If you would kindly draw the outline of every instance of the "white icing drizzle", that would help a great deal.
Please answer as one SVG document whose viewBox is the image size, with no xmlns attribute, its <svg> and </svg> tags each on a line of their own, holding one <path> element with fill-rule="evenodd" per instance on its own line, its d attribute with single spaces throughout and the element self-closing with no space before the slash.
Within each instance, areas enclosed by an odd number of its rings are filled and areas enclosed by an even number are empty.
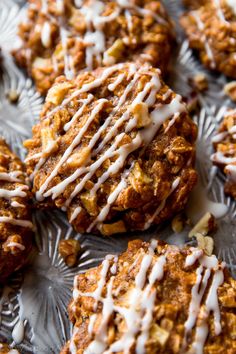
<svg viewBox="0 0 236 354">
<path fill-rule="evenodd" d="M 15 242 L 10 242 L 6 245 L 9 247 L 15 247 L 21 250 L 21 251 L 25 250 L 25 246 L 19 243 Z"/>
<path fill-rule="evenodd" d="M 56 7 L 59 13 L 62 14 L 63 14 L 65 7 L 64 0 L 56 0 Z"/>
<path fill-rule="evenodd" d="M 83 113 L 86 107 L 92 100 L 94 96 L 91 94 L 89 94 L 87 98 L 83 100 L 81 100 L 79 101 L 83 104 L 82 105 L 75 115 L 72 118 L 69 122 L 64 125 L 64 130 L 66 131 L 70 130 L 69 129 L 72 125 L 77 119 L 78 117 L 82 116 Z"/>
<path fill-rule="evenodd" d="M 41 41 L 43 45 L 45 48 L 49 48 L 51 44 L 51 26 L 49 22 L 47 20 L 43 25 L 41 32 Z"/>
<path fill-rule="evenodd" d="M 136 335 L 139 333 L 137 340 L 136 353 L 141 354 L 145 354 L 145 345 L 148 338 L 152 319 L 156 296 L 156 292 L 155 283 L 163 278 L 164 274 L 164 267 L 166 263 L 166 259 L 165 255 L 160 255 L 154 263 L 153 258 L 154 251 L 157 245 L 157 241 L 153 240 L 147 252 L 142 257 L 139 270 L 134 280 L 135 287 L 129 297 L 129 307 L 124 307 L 121 305 L 116 305 L 114 302 L 112 289 L 115 276 L 111 276 L 109 281 L 106 285 L 106 277 L 108 273 L 114 274 L 114 265 L 118 260 L 117 256 L 106 257 L 103 263 L 97 288 L 93 293 L 82 293 L 75 288 L 73 295 L 75 301 L 80 296 L 87 296 L 95 298 L 95 308 L 99 300 L 103 304 L 101 321 L 94 338 L 84 352 L 86 354 L 110 354 L 116 352 L 120 352 L 129 353 L 130 348 L 134 344 Z M 124 318 L 127 327 L 121 338 L 109 346 L 107 342 L 107 334 L 108 322 L 112 314 L 118 314 Z M 93 336 L 93 330 L 97 317 L 95 313 L 90 318 L 88 329 L 89 334 Z M 70 348 L 72 354 L 76 353 L 76 347 L 74 341 L 77 332 L 75 328 L 72 338 Z M 101 296 L 104 286 L 106 287 L 105 297 Z M 78 286 L 77 281 L 75 281 L 75 287 Z M 112 259 L 114 262 L 112 265 Z"/>
<path fill-rule="evenodd" d="M 41 0 L 41 11 L 45 14 L 49 13 L 48 12 L 48 0 Z"/>
<path fill-rule="evenodd" d="M 127 23 L 128 32 L 132 32 L 133 27 L 132 18 L 134 15 L 143 17 L 150 16 L 154 18 L 157 23 L 166 24 L 166 20 L 149 9 L 142 8 L 129 1 L 116 0 L 116 6 L 111 14 L 107 16 L 102 15 L 105 9 L 105 5 L 103 1 L 96 0 L 92 0 L 85 4 L 80 0 L 76 0 L 75 5 L 83 15 L 86 25 L 86 29 L 84 34 L 76 37 L 75 39 L 81 42 L 85 45 L 85 57 L 86 69 L 92 70 L 94 67 L 94 59 L 100 66 L 102 63 L 110 65 L 114 64 L 116 59 L 114 57 L 110 56 L 108 61 L 106 50 L 106 37 L 104 29 L 105 24 L 114 21 L 123 12 Z M 71 78 L 74 76 L 72 58 L 68 55 L 67 40 L 69 33 L 66 29 L 62 16 L 65 10 L 65 5 L 64 0 L 56 0 L 57 18 L 59 14 L 59 19 L 53 17 L 53 15 L 48 13 L 48 0 L 41 0 L 41 11 L 48 17 L 48 21 L 43 26 L 41 34 L 41 40 L 43 45 L 47 48 L 51 46 L 51 29 L 49 21 L 59 23 L 60 31 L 60 37 L 64 54 L 64 73 L 67 78 Z M 57 61 L 54 54 L 52 58 L 53 65 L 57 67 Z M 113 62 L 109 64 L 109 60 L 113 60 Z M 33 3 L 30 7 L 34 8 Z"/>
<path fill-rule="evenodd" d="M 221 151 L 216 152 L 211 156 L 211 160 L 217 164 L 225 165 L 225 171 L 230 181 L 236 182 L 236 150 L 233 146 L 231 150 L 226 150 L 225 152 Z M 236 143 L 236 125 L 233 125 L 226 131 L 221 132 L 217 134 L 212 138 L 212 142 L 215 143 L 224 143 L 224 140 L 229 141 L 229 143 L 232 139 L 232 147 L 234 143 L 234 139 Z M 236 111 L 234 110 L 229 110 L 225 115 L 225 117 L 231 116 L 234 117 L 236 113 Z"/>
<path fill-rule="evenodd" d="M 192 11 L 191 13 L 195 20 L 198 28 L 202 35 L 201 36 L 201 40 L 205 47 L 206 53 L 210 61 L 211 67 L 214 69 L 216 66 L 213 52 L 211 48 L 208 40 L 205 34 L 204 33 L 205 26 L 200 17 L 199 11 Z"/>
<path fill-rule="evenodd" d="M 206 256 L 200 250 L 192 248 L 191 251 L 192 253 L 186 257 L 185 266 L 188 267 L 193 265 L 197 260 L 200 264 L 196 271 L 196 281 L 191 292 L 191 301 L 189 307 L 189 314 L 184 326 L 185 326 L 185 346 L 187 337 L 196 325 L 195 339 L 191 347 L 194 353 L 198 354 L 202 354 L 205 342 L 209 332 L 207 320 L 212 311 L 214 318 L 215 335 L 219 335 L 221 331 L 220 313 L 217 290 L 219 286 L 223 284 L 224 278 L 223 270 L 224 264 L 220 265 L 217 259 L 214 255 L 210 257 Z M 210 284 L 206 299 L 204 302 L 204 308 L 202 302 L 209 284 Z M 201 311 L 204 311 L 204 316 L 200 316 Z M 212 281 L 210 282 L 211 277 Z"/>
<path fill-rule="evenodd" d="M 163 210 L 166 204 L 166 201 L 169 196 L 175 191 L 179 184 L 181 178 L 177 177 L 172 184 L 171 190 L 170 191 L 166 198 L 166 199 L 164 199 L 158 207 L 150 218 L 149 218 L 145 224 L 144 228 L 145 230 L 149 228 L 152 223 L 155 219 L 158 214 Z"/>
<path fill-rule="evenodd" d="M 67 79 L 73 79 L 74 75 L 73 71 L 71 68 L 70 61 L 70 57 L 68 53 L 67 45 L 69 32 L 63 27 L 60 27 L 60 34 L 62 46 L 64 54 L 64 73 Z"/>
<path fill-rule="evenodd" d="M 21 181 L 18 177 L 24 174 L 20 171 L 13 171 L 8 173 L 4 172 L 1 172 L 0 175 L 0 181 L 15 182 L 19 182 Z"/>
<path fill-rule="evenodd" d="M 138 270 L 134 279 L 134 285 L 126 298 L 125 306 L 116 301 L 118 294 L 117 289 L 113 290 L 114 276 L 113 267 L 118 261 L 117 256 L 108 256 L 103 262 L 100 273 L 100 279 L 96 289 L 91 293 L 83 293 L 78 290 L 79 284 L 76 276 L 74 284 L 73 300 L 77 301 L 79 297 L 91 297 L 95 300 L 94 309 L 97 309 L 98 302 L 102 304 L 102 311 L 99 317 L 99 326 L 96 322 L 99 315 L 95 313 L 90 316 L 88 327 L 88 332 L 91 337 L 91 342 L 84 351 L 85 354 L 110 354 L 118 352 L 128 354 L 133 347 L 136 354 L 146 354 L 146 344 L 150 334 L 150 327 L 153 321 L 153 312 L 156 300 L 157 282 L 163 279 L 167 253 L 160 255 L 154 260 L 154 252 L 158 244 L 156 240 L 152 240 L 148 249 L 145 253 L 141 252 L 134 262 L 135 267 L 131 266 L 127 271 L 130 275 L 133 270 L 139 264 Z M 186 352 L 198 354 L 203 354 L 205 342 L 208 336 L 208 318 L 212 315 L 214 319 L 214 327 L 215 335 L 218 336 L 221 332 L 221 321 L 220 310 L 218 300 L 218 288 L 223 284 L 224 278 L 223 269 L 225 264 L 220 264 L 215 256 L 208 257 L 200 250 L 196 248 L 190 248 L 190 253 L 185 260 L 185 267 L 189 267 L 193 265 L 198 261 L 199 265 L 196 271 L 196 280 L 191 292 L 191 299 L 189 307 L 189 314 L 184 326 L 185 330 L 184 344 L 181 352 Z M 111 344 L 108 344 L 108 324 L 111 317 L 116 318 L 117 315 L 123 318 L 126 326 L 120 338 Z M 70 349 L 72 354 L 76 354 L 77 347 L 75 340 L 78 330 L 75 326 L 70 344 Z M 195 329 L 194 340 L 188 352 L 187 350 L 187 337 Z M 110 280 L 106 282 L 108 274 L 110 274 Z M 96 324 L 96 332 L 94 330 Z"/>
<path fill-rule="evenodd" d="M 82 210 L 83 209 L 79 206 L 80 207 L 76 207 L 72 214 L 70 218 L 70 222 L 74 221 L 80 213 Z"/>
<path fill-rule="evenodd" d="M 236 14 L 236 5 L 235 0 L 226 0 L 226 2 L 231 9 L 233 10 L 234 14 Z"/>
<path fill-rule="evenodd" d="M 115 91 L 116 87 L 122 82 L 125 77 L 125 74 L 123 73 L 119 74 L 118 76 L 112 84 L 108 85 L 108 89 L 111 91 Z"/>
<path fill-rule="evenodd" d="M 214 0 L 214 2 L 217 12 L 217 14 L 219 18 L 219 20 L 225 23 L 229 23 L 225 20 L 225 18 L 220 2 L 220 0 Z"/>
<path fill-rule="evenodd" d="M 23 191 L 26 190 L 28 190 L 28 186 L 20 186 L 13 190 L 1 189 L 0 187 L 0 198 L 10 199 L 14 197 L 22 197 L 20 198 L 26 197 L 27 193 Z"/>
<path fill-rule="evenodd" d="M 0 198 L 3 198 L 10 201 L 10 205 L 15 208 L 24 208 L 25 206 L 17 201 L 11 199 L 16 198 L 25 198 L 27 195 L 26 191 L 30 188 L 26 185 L 19 185 L 21 186 L 17 186 L 13 189 L 0 188 Z M 23 171 L 12 171 L 10 172 L 1 172 L 0 175 L 0 181 L 3 181 L 7 183 L 16 183 L 20 182 L 22 183 L 21 179 L 18 177 L 23 175 Z M 8 223 L 14 225 L 16 225 L 28 228 L 32 228 L 33 226 L 31 222 L 27 220 L 23 220 L 17 219 L 7 216 L 0 216 L 0 223 Z"/>
<path fill-rule="evenodd" d="M 11 204 L 11 206 L 17 208 L 17 207 L 24 208 L 25 208 L 25 205 L 21 204 L 16 201 L 12 201 Z"/>
<path fill-rule="evenodd" d="M 30 221 L 26 220 L 22 220 L 16 219 L 10 217 L 4 216 L 0 216 L 0 224 L 1 222 L 4 223 L 8 223 L 13 225 L 20 226 L 33 229 L 33 225 Z"/>
<path fill-rule="evenodd" d="M 105 181 L 112 175 L 114 175 L 124 168 L 128 156 L 134 151 L 141 147 L 144 149 L 153 139 L 164 122 L 172 116 L 178 115 L 186 109 L 179 95 L 175 96 L 169 104 L 159 104 L 150 112 L 151 124 L 144 128 L 138 131 L 131 142 L 121 146 L 119 145 L 123 138 L 125 133 L 128 133 L 137 127 L 137 122 L 135 117 L 131 118 L 133 114 L 132 109 L 137 104 L 143 102 L 150 108 L 156 103 L 156 94 L 161 89 L 161 84 L 158 72 L 152 72 L 148 66 L 138 67 L 134 65 L 130 65 L 128 74 L 130 81 L 122 94 L 119 98 L 114 108 L 91 139 L 88 145 L 88 150 L 92 158 L 100 154 L 94 162 L 89 157 L 84 165 L 78 168 L 69 176 L 53 187 L 48 189 L 49 184 L 58 173 L 63 164 L 69 162 L 71 156 L 74 151 L 80 144 L 89 127 L 100 113 L 107 102 L 107 99 L 99 99 L 95 104 L 87 120 L 74 138 L 72 142 L 65 151 L 56 165 L 43 182 L 39 190 L 36 194 L 36 199 L 41 200 L 50 196 L 54 199 L 63 193 L 68 186 L 79 178 L 82 178 L 78 182 L 63 206 L 63 210 L 67 209 L 73 200 L 83 189 L 86 183 L 94 176 L 96 172 L 108 158 L 116 157 L 107 170 L 98 178 L 90 192 L 91 195 L 95 195 Z M 124 170 L 120 181 L 107 199 L 107 202 L 95 219 L 86 230 L 90 232 L 95 225 L 100 224 L 106 219 L 111 207 L 115 202 L 121 192 L 127 185 L 127 178 L 132 168 L 129 167 Z M 119 65 L 105 69 L 100 76 L 92 82 L 85 84 L 62 102 L 61 107 L 63 107 L 80 94 L 87 92 L 102 85 L 104 81 L 117 70 L 125 68 L 124 63 Z M 82 116 L 87 104 L 93 101 L 93 95 L 88 94 L 87 98 L 79 100 L 80 105 L 78 110 L 68 123 L 65 124 L 64 129 L 66 132 L 71 128 L 74 122 Z M 140 77 L 143 73 L 150 76 L 150 80 L 146 83 L 144 88 L 136 94 L 129 106 L 125 106 L 125 102 L 127 97 L 137 84 Z M 33 155 L 39 160 L 32 175 L 34 175 L 45 162 L 49 152 L 44 150 L 42 153 Z M 108 89 L 113 90 L 127 77 L 127 72 L 119 74 L 113 83 L 109 85 Z M 145 227 L 149 227 L 152 222 L 165 205 L 165 199 L 147 223 Z M 81 206 L 75 208 L 71 216 L 71 221 L 75 220 L 81 211 Z M 113 117 L 124 106 L 125 108 L 120 116 L 113 124 Z M 170 194 L 178 187 L 179 179 L 177 178 L 173 183 Z M 59 109 L 56 108 L 46 116 L 49 117 Z M 123 132 L 119 133 L 119 128 L 124 125 Z M 99 140 L 103 135 L 103 139 L 100 143 Z M 169 90 L 168 95 L 173 91 Z M 170 119 L 173 125 L 174 120 Z M 28 160 L 32 159 L 32 155 Z"/>
</svg>

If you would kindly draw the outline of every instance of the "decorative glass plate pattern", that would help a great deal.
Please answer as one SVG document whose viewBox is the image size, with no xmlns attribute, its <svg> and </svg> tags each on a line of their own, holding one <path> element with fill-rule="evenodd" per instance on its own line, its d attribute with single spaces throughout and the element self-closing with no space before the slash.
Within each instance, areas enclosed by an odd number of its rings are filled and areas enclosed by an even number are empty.
<svg viewBox="0 0 236 354">
<path fill-rule="evenodd" d="M 149 239 L 156 235 L 170 243 L 181 244 L 188 242 L 187 230 L 176 236 L 170 227 L 154 228 L 144 233 L 135 233 L 121 237 L 104 238 L 92 235 L 84 236 L 75 233 L 68 223 L 63 213 L 56 211 L 47 212 L 37 211 L 34 216 L 36 232 L 36 242 L 29 265 L 23 270 L 12 277 L 4 288 L 0 290 L 0 341 L 5 341 L 20 349 L 22 353 L 35 353 L 40 354 L 58 353 L 65 342 L 70 336 L 71 328 L 67 314 L 67 308 L 71 295 L 74 275 L 87 269 L 101 262 L 106 254 L 113 253 L 118 253 L 125 249 L 128 240 L 136 238 Z M 166 6 L 175 22 L 179 41 L 182 45 L 178 46 L 176 58 L 172 65 L 168 80 L 171 87 L 189 100 L 195 95 L 188 81 L 198 72 L 203 72 L 207 75 L 209 83 L 209 90 L 204 93 L 199 93 L 197 97 L 202 107 L 193 118 L 199 125 L 199 134 L 197 148 L 197 167 L 199 174 L 199 182 L 197 188 L 191 197 L 188 209 L 191 210 L 196 202 L 196 194 L 202 215 L 206 210 L 220 210 L 226 211 L 218 218 L 218 232 L 214 235 L 215 245 L 215 253 L 225 261 L 232 273 L 236 278 L 236 232 L 236 203 L 224 194 L 223 188 L 224 182 L 224 176 L 217 168 L 213 167 L 210 161 L 210 156 L 212 152 L 211 139 L 227 107 L 230 103 L 223 93 L 223 87 L 226 81 L 225 76 L 214 76 L 204 69 L 188 47 L 188 42 L 182 40 L 183 36 L 178 23 L 178 17 L 182 11 L 180 1 L 172 0 L 165 0 Z M 9 53 L 9 43 L 15 43 L 16 37 L 17 25 L 25 13 L 24 0 L 0 0 L 0 44 L 3 56 L 3 67 L 0 83 L 0 135 L 4 136 L 16 152 L 23 158 L 25 153 L 21 142 L 31 134 L 31 128 L 39 115 L 43 100 L 35 90 L 31 80 L 16 66 Z M 81 242 L 82 251 L 78 266 L 74 268 L 67 268 L 58 252 L 59 240 L 73 237 Z M 20 94 L 17 104 L 10 103 L 6 97 L 9 90 L 15 90 Z M 195 214 L 195 219 L 199 218 L 201 214 Z"/>
</svg>

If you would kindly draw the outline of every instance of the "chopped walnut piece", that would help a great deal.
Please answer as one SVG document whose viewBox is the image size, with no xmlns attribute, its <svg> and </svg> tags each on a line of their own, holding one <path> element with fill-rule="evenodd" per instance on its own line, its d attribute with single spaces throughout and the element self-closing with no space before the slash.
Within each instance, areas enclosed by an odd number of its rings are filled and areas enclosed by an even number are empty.
<svg viewBox="0 0 236 354">
<path fill-rule="evenodd" d="M 21 252 L 25 250 L 25 246 L 23 245 L 21 236 L 16 234 L 16 235 L 9 236 L 7 240 L 3 243 L 2 247 L 5 252 L 9 252 L 13 254 L 16 254 Z"/>
<path fill-rule="evenodd" d="M 148 107 L 146 103 L 142 102 L 140 103 L 136 103 L 132 108 L 133 114 L 137 121 L 137 127 L 139 128 L 143 128 L 151 124 L 152 120 L 151 119 L 148 111 Z"/>
<path fill-rule="evenodd" d="M 211 256 L 213 252 L 214 246 L 214 242 L 212 238 L 208 236 L 204 236 L 201 234 L 196 233 L 194 236 L 195 236 L 198 244 L 198 247 L 204 251 L 208 256 Z"/>
<path fill-rule="evenodd" d="M 125 48 L 124 42 L 121 39 L 117 39 L 109 49 L 104 53 L 104 57 L 103 61 L 104 65 L 112 65 L 116 63 L 122 56 L 122 54 Z"/>
<path fill-rule="evenodd" d="M 133 169 L 132 168 L 132 172 L 129 177 L 129 180 L 134 190 L 138 193 L 142 190 L 142 186 L 145 185 L 150 184 L 152 183 L 152 179 L 143 171 L 138 162 L 136 162 Z"/>
<path fill-rule="evenodd" d="M 152 339 L 161 344 L 161 346 L 165 346 L 166 343 L 169 337 L 169 332 L 164 329 L 158 325 L 157 324 L 153 324 L 153 325 L 150 332 L 151 332 L 150 334 L 152 338 Z"/>
<path fill-rule="evenodd" d="M 179 233 L 183 230 L 185 223 L 185 219 L 183 215 L 184 214 L 179 214 L 175 216 L 172 220 L 171 225 L 172 229 L 175 233 Z"/>
<path fill-rule="evenodd" d="M 18 102 L 20 94 L 19 96 L 19 93 L 17 91 L 12 89 L 12 90 L 9 91 L 6 95 L 6 96 L 10 103 L 16 104 Z"/>
<path fill-rule="evenodd" d="M 190 81 L 192 85 L 196 90 L 201 92 L 207 90 L 208 88 L 208 83 L 206 75 L 203 73 L 200 72 L 196 74 Z"/>
<path fill-rule="evenodd" d="M 51 147 L 50 150 L 51 153 L 52 151 L 52 149 L 51 145 L 52 141 L 54 144 L 55 140 L 55 136 L 54 131 L 50 128 L 43 128 L 41 131 L 42 146 L 43 146 L 44 151 L 47 150 L 48 150 L 49 146 Z M 54 147 L 52 148 L 54 149 L 56 148 Z"/>
<path fill-rule="evenodd" d="M 81 194 L 80 198 L 83 205 L 89 214 L 93 216 L 96 216 L 98 213 L 97 199 L 96 194 L 91 194 L 90 191 L 87 191 L 82 194 Z"/>
<path fill-rule="evenodd" d="M 72 154 L 68 160 L 67 159 L 66 165 L 69 167 L 73 168 L 77 167 L 76 168 L 80 167 L 87 162 L 90 157 L 91 151 L 92 150 L 88 147 L 83 147 L 78 151 Z"/>
<path fill-rule="evenodd" d="M 232 81 L 228 83 L 224 86 L 224 93 L 234 102 L 236 102 L 236 81 Z"/>
<path fill-rule="evenodd" d="M 197 223 L 192 229 L 189 233 L 189 237 L 191 238 L 195 236 L 197 235 L 195 234 L 201 234 L 202 236 L 206 236 L 208 235 L 216 229 L 216 225 L 214 216 L 211 213 L 207 212 Z"/>
<path fill-rule="evenodd" d="M 102 224 L 101 227 L 101 233 L 105 236 L 110 236 L 110 235 L 119 233 L 123 233 L 127 231 L 124 222 L 121 220 L 111 224 Z"/>
<path fill-rule="evenodd" d="M 79 241 L 74 239 L 69 239 L 67 240 L 62 240 L 60 241 L 58 249 L 60 254 L 64 260 L 67 265 L 67 266 L 71 267 L 75 266 L 78 260 L 78 256 L 81 249 Z"/>
<path fill-rule="evenodd" d="M 67 82 L 60 82 L 52 87 L 52 88 L 48 93 L 46 98 L 46 102 L 48 102 L 58 105 L 61 103 L 65 96 L 68 92 L 72 86 L 71 83 Z"/>
</svg>

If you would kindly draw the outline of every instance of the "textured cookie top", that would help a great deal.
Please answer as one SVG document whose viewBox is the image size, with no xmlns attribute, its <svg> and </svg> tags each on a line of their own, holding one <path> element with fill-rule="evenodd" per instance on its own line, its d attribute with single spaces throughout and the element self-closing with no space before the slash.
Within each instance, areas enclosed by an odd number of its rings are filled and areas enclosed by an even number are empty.
<svg viewBox="0 0 236 354">
<path fill-rule="evenodd" d="M 226 114 L 219 128 L 218 134 L 213 137 L 212 141 L 216 151 L 211 158 L 213 162 L 217 165 L 222 168 L 227 177 L 227 180 L 225 186 L 225 192 L 232 196 L 236 199 L 236 110 L 229 110 Z"/>
<path fill-rule="evenodd" d="M 164 220 L 183 207 L 191 190 L 196 182 L 196 173 L 193 168 L 195 153 L 196 126 L 189 117 L 180 96 L 171 91 L 162 81 L 159 70 L 146 66 L 139 66 L 132 64 L 121 64 L 105 69 L 98 69 L 94 72 L 81 74 L 73 81 L 68 81 L 64 78 L 60 78 L 48 93 L 39 124 L 33 128 L 33 138 L 24 144 L 29 151 L 26 161 L 28 173 L 33 180 L 33 190 L 38 201 L 48 203 L 52 200 L 57 207 L 67 210 L 70 220 L 79 232 L 90 232 L 99 229 L 102 233 L 107 235 L 118 232 L 124 232 L 128 229 L 146 229 L 152 224 Z"/>
<path fill-rule="evenodd" d="M 31 238 L 32 224 L 30 220 L 30 215 L 28 203 L 30 195 L 29 188 L 25 181 L 25 174 L 23 166 L 18 157 L 9 150 L 9 148 L 4 141 L 0 138 L 0 281 L 6 277 L 14 270 L 20 267 L 25 260 L 25 257 L 31 246 Z"/>
<path fill-rule="evenodd" d="M 187 247 L 181 248 L 161 244 L 154 240 L 149 244 L 139 241 L 130 242 L 127 251 L 119 256 L 107 256 L 101 265 L 75 277 L 74 284 L 73 299 L 69 306 L 70 318 L 74 325 L 73 336 L 61 353 L 66 354 L 91 354 L 134 353 L 141 354 L 148 353 L 152 354 L 193 353 L 221 353 L 230 354 L 236 351 L 235 327 L 236 323 L 236 283 L 224 269 L 224 264 L 220 263 L 215 256 L 206 256 L 201 249 Z"/>
<path fill-rule="evenodd" d="M 142 62 L 149 62 L 153 65 L 162 69 L 166 69 L 171 49 L 171 45 L 173 37 L 172 28 L 164 8 L 160 1 L 146 0 L 120 0 L 112 1 L 85 0 L 81 1 L 45 0 L 29 0 L 28 20 L 20 25 L 19 35 L 22 40 L 22 47 L 14 53 L 19 64 L 26 67 L 35 80 L 38 90 L 46 95 L 55 78 L 62 74 L 71 79 L 79 71 L 83 69 L 91 70 L 100 66 L 109 66 L 119 62 L 138 60 Z"/>
<path fill-rule="evenodd" d="M 189 11 L 181 17 L 181 23 L 187 34 L 191 47 L 199 51 L 201 60 L 208 68 L 219 71 L 230 77 L 236 77 L 236 8 L 235 1 L 227 0 L 207 0 L 204 5 L 195 10 Z"/>
</svg>

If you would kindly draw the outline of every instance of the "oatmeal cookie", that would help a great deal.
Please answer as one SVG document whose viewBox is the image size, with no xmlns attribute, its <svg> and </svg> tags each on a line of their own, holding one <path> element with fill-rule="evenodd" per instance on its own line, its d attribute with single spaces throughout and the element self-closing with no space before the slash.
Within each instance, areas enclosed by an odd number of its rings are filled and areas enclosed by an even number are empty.
<svg viewBox="0 0 236 354">
<path fill-rule="evenodd" d="M 128 250 L 119 256 L 107 256 L 101 265 L 75 277 L 74 282 L 73 298 L 69 306 L 69 314 L 74 327 L 72 337 L 60 354 L 110 354 L 114 353 L 163 354 L 203 353 L 208 354 L 218 353 L 223 354 L 232 354 L 236 352 L 236 281 L 231 278 L 225 268 L 225 264 L 219 262 L 215 256 L 207 256 L 201 249 L 186 247 L 180 248 L 158 242 L 153 240 L 150 244 L 137 240 L 129 243 Z"/>
<path fill-rule="evenodd" d="M 225 185 L 225 193 L 231 196 L 236 199 L 236 109 L 227 112 L 221 124 L 217 135 L 214 136 L 212 140 L 214 147 L 216 151 L 211 158 L 214 164 L 220 167 L 226 175 L 227 179 Z"/>
<path fill-rule="evenodd" d="M 30 213 L 28 204 L 30 197 L 29 187 L 27 185 L 25 179 L 25 172 L 22 164 L 18 157 L 12 153 L 4 141 L 0 138 L 0 282 L 2 282 L 14 271 L 20 268 L 24 264 L 31 247 L 32 241 L 32 224 L 30 220 Z"/>
<path fill-rule="evenodd" d="M 159 223 L 184 208 L 189 194 L 196 182 L 197 176 L 194 167 L 197 127 L 189 117 L 182 99 L 166 86 L 161 78 L 159 70 L 146 65 L 139 66 L 133 63 L 126 63 L 81 74 L 74 80 L 68 80 L 64 77 L 58 78 L 54 86 L 49 90 L 39 123 L 33 129 L 33 138 L 24 143 L 29 152 L 26 159 L 27 171 L 33 182 L 33 190 L 36 194 L 36 199 L 45 205 L 53 205 L 67 211 L 69 219 L 77 231 L 84 233 L 98 231 L 105 235 L 124 232 L 128 230 L 147 229 L 150 225 Z"/>
<path fill-rule="evenodd" d="M 145 0 L 84 0 L 80 1 L 72 0 L 29 0 L 28 19 L 19 26 L 19 35 L 22 40 L 22 46 L 13 53 L 19 65 L 25 67 L 35 81 L 38 90 L 43 94 L 47 93 L 55 78 L 63 74 L 69 79 L 82 70 L 86 69 L 91 70 L 101 66 L 109 66 L 118 62 L 133 61 L 149 62 L 154 66 L 166 70 L 173 40 L 173 28 L 161 1 Z"/>
<path fill-rule="evenodd" d="M 207 3 L 198 9 L 189 11 L 183 15 L 180 21 L 187 35 L 191 47 L 199 52 L 200 58 L 204 65 L 210 69 L 223 73 L 227 76 L 234 78 L 236 78 L 236 5 L 230 0 L 222 0 L 216 1 L 213 0 L 205 2 Z"/>
</svg>

